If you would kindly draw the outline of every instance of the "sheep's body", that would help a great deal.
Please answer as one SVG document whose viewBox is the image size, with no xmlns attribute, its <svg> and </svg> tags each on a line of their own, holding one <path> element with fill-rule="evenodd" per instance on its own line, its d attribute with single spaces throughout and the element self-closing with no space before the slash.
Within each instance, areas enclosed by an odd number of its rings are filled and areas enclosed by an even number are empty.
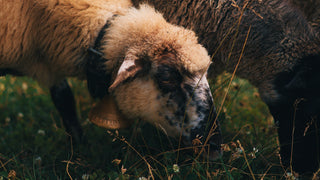
<svg viewBox="0 0 320 180">
<path fill-rule="evenodd" d="M 319 32 L 320 32 L 320 1 L 316 0 L 290 0 L 290 2 L 301 10 L 309 22 L 312 27 Z"/>
<path fill-rule="evenodd" d="M 78 1 L 74 0 L 64 0 L 60 1 L 52 0 L 28 0 L 24 1 L 14 0 L 12 1 L 0 0 L 0 75 L 10 74 L 17 75 L 25 75 L 31 77 L 36 80 L 45 87 L 49 87 L 51 93 L 52 99 L 62 118 L 67 132 L 71 134 L 79 141 L 82 134 L 81 126 L 78 122 L 74 99 L 72 92 L 67 82 L 63 79 L 68 76 L 75 76 L 82 79 L 86 78 L 85 69 L 88 47 L 92 46 L 100 30 L 111 16 L 115 13 L 120 13 L 132 5 L 129 1 L 123 0 L 119 1 L 115 0 L 98 0 L 90 1 L 82 0 Z"/>
<path fill-rule="evenodd" d="M 76 1 L 62 0 L 64 1 L 29 0 L 23 1 L 9 1 L 1 0 L 0 3 L 0 36 L 1 40 L 0 45 L 0 69 L 12 69 L 24 75 L 30 76 L 45 86 L 50 87 L 68 76 L 75 76 L 81 78 L 85 78 L 85 65 L 88 47 L 92 46 L 101 28 L 113 14 L 123 12 L 131 6 L 130 1 L 123 0 L 121 1 L 114 0 L 104 1 L 99 0 L 89 1 L 84 0 Z"/>
<path fill-rule="evenodd" d="M 158 10 L 163 13 L 166 19 L 170 22 L 184 26 L 194 30 L 199 37 L 200 43 L 204 45 L 213 57 L 213 63 L 209 70 L 209 77 L 214 78 L 224 70 L 233 73 L 237 64 L 248 33 L 249 33 L 243 55 L 236 73 L 240 77 L 247 79 L 258 88 L 261 97 L 268 105 L 271 112 L 279 126 L 279 137 L 281 145 L 281 156 L 285 165 L 290 166 L 291 146 L 292 140 L 297 141 L 294 145 L 292 160 L 294 169 L 300 172 L 313 171 L 320 167 L 316 156 L 320 155 L 318 134 L 316 126 L 320 124 L 319 115 L 319 96 L 317 92 L 320 88 L 318 68 L 320 64 L 320 44 L 315 32 L 310 28 L 306 20 L 295 10 L 290 7 L 286 1 L 276 0 L 251 1 L 239 0 L 235 1 L 229 0 L 220 1 L 192 0 L 172 0 L 168 1 L 158 0 L 146 0 Z M 135 6 L 145 0 L 132 0 Z M 295 120 L 295 128 L 294 138 L 292 136 L 293 122 Z M 241 17 L 241 24 L 237 23 Z M 304 100 L 297 104 L 299 99 Z M 243 6 L 245 10 L 242 15 Z M 304 134 L 305 129 L 309 130 Z"/>
<path fill-rule="evenodd" d="M 250 35 L 246 45 L 245 51 L 236 74 L 241 77 L 247 79 L 255 86 L 262 86 L 262 82 L 265 84 L 273 80 L 276 74 L 284 70 L 290 70 L 296 63 L 296 59 L 300 59 L 306 53 L 316 52 L 318 49 L 317 44 L 313 43 L 314 34 L 310 29 L 304 19 L 298 14 L 290 10 L 286 9 L 287 6 L 285 2 L 270 0 L 264 1 L 260 3 L 254 0 L 249 3 L 242 18 L 241 25 L 237 29 L 237 24 L 241 13 L 238 8 L 232 5 L 232 1 L 205 1 L 183 0 L 168 1 L 147 0 L 158 10 L 164 13 L 164 15 L 171 23 L 182 25 L 195 31 L 199 38 L 199 40 L 208 50 L 210 54 L 214 54 L 212 68 L 211 77 L 214 77 L 225 70 L 232 73 L 239 59 L 240 54 L 250 26 L 251 26 Z M 244 6 L 244 1 L 236 1 L 240 9 Z M 262 97 L 266 100 L 271 97 L 262 93 Z M 293 46 L 290 52 L 284 52 L 289 46 Z M 213 53 L 222 44 L 216 55 Z M 132 1 L 135 2 L 143 2 L 143 0 Z M 227 57 L 232 52 L 230 58 Z M 291 22 L 292 18 L 296 20 Z M 285 59 L 284 56 L 290 56 Z"/>
<path fill-rule="evenodd" d="M 129 8 L 132 4 L 127 0 L 44 0 L 8 1 L 0 0 L 0 62 L 0 75 L 7 74 L 16 74 L 30 76 L 51 89 L 53 100 L 62 117 L 68 132 L 75 134 L 81 129 L 77 121 L 72 93 L 65 82 L 60 83 L 65 77 L 74 76 L 83 79 L 87 78 L 88 82 L 92 80 L 86 73 L 88 61 L 96 61 L 90 57 L 87 50 L 95 44 L 100 44 L 96 48 L 102 53 L 104 58 L 99 57 L 100 66 L 104 67 L 102 72 L 95 69 L 99 77 L 111 76 L 112 83 L 110 89 L 119 109 L 128 118 L 140 118 L 161 127 L 171 136 L 183 135 L 183 140 L 188 146 L 197 135 L 204 136 L 209 134 L 205 131 L 207 124 L 211 127 L 216 123 L 214 113 L 211 108 L 213 101 L 208 83 L 204 75 L 210 63 L 210 59 L 205 48 L 198 44 L 197 38 L 192 31 L 167 23 L 161 15 L 148 6 L 144 6 L 139 9 Z M 212 145 L 210 155 L 215 158 L 220 151 L 220 133 L 217 123 L 214 135 L 208 143 Z M 111 83 L 102 78 L 100 82 L 93 78 L 93 82 L 106 85 Z"/>
</svg>

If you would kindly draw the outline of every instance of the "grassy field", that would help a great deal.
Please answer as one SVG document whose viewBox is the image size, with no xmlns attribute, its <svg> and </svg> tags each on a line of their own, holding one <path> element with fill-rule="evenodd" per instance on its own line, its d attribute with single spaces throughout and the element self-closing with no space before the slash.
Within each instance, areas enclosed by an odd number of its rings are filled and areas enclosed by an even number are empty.
<svg viewBox="0 0 320 180">
<path fill-rule="evenodd" d="M 118 131 L 108 131 L 92 124 L 87 118 L 89 112 L 94 102 L 89 96 L 85 82 L 81 82 L 74 79 L 68 79 L 75 96 L 78 113 L 85 135 L 86 143 L 73 145 L 71 138 L 66 134 L 57 111 L 54 107 L 47 89 L 43 89 L 34 81 L 28 78 L 19 78 L 8 76 L 0 78 L 0 180 L 11 179 L 11 180 L 72 179 L 84 180 L 93 179 L 117 179 L 121 180 L 136 179 L 144 180 L 151 179 L 190 180 L 197 179 L 266 179 L 296 179 L 282 167 L 279 155 L 279 144 L 277 138 L 277 131 L 267 107 L 260 99 L 257 90 L 246 81 L 237 78 L 233 82 L 228 90 L 231 74 L 224 74 L 211 84 L 217 110 L 221 110 L 219 115 L 224 141 L 224 153 L 222 158 L 213 162 L 189 154 L 177 146 L 178 143 L 167 138 L 162 132 L 148 124 L 137 120 L 130 129 Z"/>
<path fill-rule="evenodd" d="M 65 132 L 60 118 L 51 101 L 48 90 L 40 88 L 37 83 L 27 78 L 19 78 L 8 76 L 0 78 L 0 180 L 5 179 L 137 179 L 254 179 L 286 179 L 287 174 L 281 165 L 279 157 L 276 129 L 267 108 L 259 98 L 257 91 L 246 81 L 239 79 L 234 79 L 228 92 L 227 87 L 231 76 L 226 74 L 219 77 L 216 83 L 212 83 L 212 91 L 214 95 L 217 109 L 222 108 L 219 118 L 221 122 L 224 139 L 224 154 L 222 159 L 213 162 L 187 154 L 184 150 L 178 151 L 177 143 L 169 140 L 162 132 L 143 122 L 137 121 L 130 129 L 118 131 L 110 131 L 97 127 L 88 121 L 87 116 L 93 102 L 89 97 L 85 83 L 73 79 L 69 80 L 76 98 L 78 113 L 83 127 L 87 142 L 79 145 L 73 146 L 70 138 Z M 226 101 L 221 105 L 225 93 L 227 93 Z"/>
</svg>

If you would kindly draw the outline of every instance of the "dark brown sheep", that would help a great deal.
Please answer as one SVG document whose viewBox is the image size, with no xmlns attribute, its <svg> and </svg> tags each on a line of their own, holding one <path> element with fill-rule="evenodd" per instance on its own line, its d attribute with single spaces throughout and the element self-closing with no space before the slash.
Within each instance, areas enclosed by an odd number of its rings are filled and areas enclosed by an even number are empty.
<svg viewBox="0 0 320 180">
<path fill-rule="evenodd" d="M 320 1 L 318 0 L 289 0 L 289 2 L 302 11 L 302 12 L 305 16 L 309 22 L 309 23 L 314 29 L 318 31 L 319 34 L 320 30 Z"/>
<path fill-rule="evenodd" d="M 294 170 L 298 172 L 314 171 L 319 168 L 320 156 L 320 132 L 317 127 L 320 127 L 320 98 L 319 94 L 320 86 L 320 73 L 319 69 L 320 63 L 320 44 L 315 33 L 302 15 L 285 1 L 279 0 L 174 0 L 167 1 L 162 0 L 132 0 L 135 6 L 144 1 L 154 5 L 156 9 L 163 13 L 165 17 L 169 22 L 184 26 L 195 31 L 199 38 L 200 43 L 204 45 L 213 57 L 213 62 L 209 70 L 209 77 L 214 78 L 223 71 L 233 72 L 238 62 L 248 31 L 249 34 L 242 58 L 236 73 L 239 77 L 247 79 L 258 88 L 262 99 L 268 105 L 278 127 L 279 140 L 281 145 L 280 150 L 283 164 L 288 167 L 292 164 Z"/>
</svg>

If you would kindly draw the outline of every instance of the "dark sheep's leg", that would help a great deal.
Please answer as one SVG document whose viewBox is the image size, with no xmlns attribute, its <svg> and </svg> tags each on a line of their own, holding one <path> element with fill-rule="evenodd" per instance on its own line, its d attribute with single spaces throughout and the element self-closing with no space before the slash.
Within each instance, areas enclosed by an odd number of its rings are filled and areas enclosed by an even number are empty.
<svg viewBox="0 0 320 180">
<path fill-rule="evenodd" d="M 64 125 L 66 129 L 66 132 L 70 134 L 76 142 L 80 142 L 82 138 L 83 134 L 82 129 L 78 121 L 77 115 L 76 113 L 75 102 L 73 94 L 66 80 L 63 80 L 62 82 L 50 88 L 50 91 L 53 102 L 63 120 Z M 4 76 L 8 74 L 19 76 L 23 75 L 23 74 L 17 71 L 10 69 L 0 69 L 0 76 Z"/>
<path fill-rule="evenodd" d="M 276 105 L 269 105 L 270 112 L 273 116 L 278 127 L 278 132 L 280 144 L 280 153 L 283 165 L 289 168 L 291 164 L 294 171 L 301 173 L 310 172 L 316 171 L 319 167 L 320 146 L 319 135 L 319 118 L 316 116 L 309 117 L 303 110 L 306 103 L 302 100 L 297 100 L 293 103 L 283 104 L 283 103 Z"/>
<path fill-rule="evenodd" d="M 59 113 L 62 118 L 67 133 L 69 133 L 76 142 L 80 142 L 82 138 L 83 134 L 82 129 L 79 123 L 76 112 L 75 102 L 73 94 L 66 80 L 63 80 L 62 82 L 50 88 L 50 91 L 53 102 Z"/>
<path fill-rule="evenodd" d="M 318 68 L 320 65 L 320 55 L 305 56 L 291 71 L 285 71 L 278 74 L 274 82 L 275 91 L 278 92 L 278 98 L 272 102 L 268 103 L 270 111 L 279 127 L 278 130 L 280 145 L 280 156 L 281 154 L 283 164 L 288 167 L 292 166 L 294 171 L 301 173 L 308 172 L 314 172 L 319 168 L 320 156 L 320 98 L 319 94 L 320 90 L 320 72 Z"/>
</svg>

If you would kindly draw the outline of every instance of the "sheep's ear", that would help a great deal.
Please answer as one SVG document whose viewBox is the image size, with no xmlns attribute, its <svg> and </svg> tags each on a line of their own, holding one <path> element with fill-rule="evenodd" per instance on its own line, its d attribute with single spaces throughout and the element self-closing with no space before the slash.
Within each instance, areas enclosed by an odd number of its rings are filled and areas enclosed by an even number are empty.
<svg viewBox="0 0 320 180">
<path fill-rule="evenodd" d="M 109 92 L 111 92 L 120 84 L 126 80 L 135 76 L 142 68 L 141 64 L 137 63 L 136 64 L 136 59 L 132 58 L 125 58 L 125 59 L 121 65 L 119 69 L 116 77 L 113 83 L 109 88 Z"/>
</svg>

